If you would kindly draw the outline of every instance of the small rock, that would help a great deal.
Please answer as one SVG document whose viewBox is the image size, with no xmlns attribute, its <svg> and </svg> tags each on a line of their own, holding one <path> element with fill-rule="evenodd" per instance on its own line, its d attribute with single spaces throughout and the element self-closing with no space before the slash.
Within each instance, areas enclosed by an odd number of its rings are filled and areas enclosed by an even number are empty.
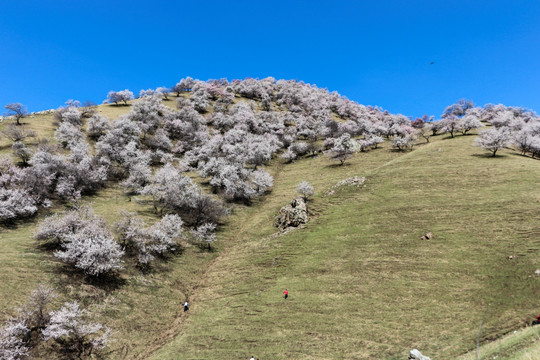
<svg viewBox="0 0 540 360">
<path fill-rule="evenodd" d="M 536 269 L 534 272 L 534 273 L 536 276 L 540 276 L 540 269 Z"/>
<path fill-rule="evenodd" d="M 431 360 L 429 357 L 422 355 L 420 351 L 416 349 L 412 349 L 414 350 L 411 350 L 408 359 L 411 360 Z"/>
<path fill-rule="evenodd" d="M 433 236 L 432 232 L 429 232 L 427 233 L 420 238 L 423 240 L 428 240 L 432 238 Z"/>
</svg>

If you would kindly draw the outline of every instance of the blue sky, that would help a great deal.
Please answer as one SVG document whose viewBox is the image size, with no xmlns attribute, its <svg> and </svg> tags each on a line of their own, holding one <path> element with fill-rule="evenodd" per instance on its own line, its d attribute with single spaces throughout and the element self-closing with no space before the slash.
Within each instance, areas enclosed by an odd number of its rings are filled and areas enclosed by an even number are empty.
<svg viewBox="0 0 540 360">
<path fill-rule="evenodd" d="M 540 112 L 540 1 L 441 1 L 431 0 L 383 1 L 194 1 L 126 1 L 0 0 L 0 105 L 20 101 L 32 111 L 58 107 L 68 99 L 102 101 L 109 90 L 130 89 L 136 93 L 141 89 L 172 85 L 187 75 L 203 80 L 214 78 L 272 77 L 301 80 L 336 91 L 360 103 L 380 106 L 392 112 L 413 116 L 425 114 L 440 115 L 445 107 L 460 98 L 470 98 L 477 104 L 492 102 L 531 108 Z"/>
</svg>

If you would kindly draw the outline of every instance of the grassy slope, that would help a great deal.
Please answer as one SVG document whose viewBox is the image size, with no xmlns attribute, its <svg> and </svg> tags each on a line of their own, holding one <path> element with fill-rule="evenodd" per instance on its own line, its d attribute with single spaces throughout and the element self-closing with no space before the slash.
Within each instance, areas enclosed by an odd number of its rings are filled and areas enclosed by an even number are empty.
<svg viewBox="0 0 540 360">
<path fill-rule="evenodd" d="M 115 341 L 112 346 L 122 351 L 114 353 L 112 357 L 125 356 L 132 357 L 146 349 L 151 347 L 151 343 L 161 336 L 164 329 L 169 327 L 179 313 L 180 305 L 199 280 L 207 266 L 217 254 L 205 252 L 186 244 L 183 253 L 164 262 L 157 262 L 156 268 L 149 274 L 143 274 L 128 263 L 128 270 L 123 272 L 118 284 L 107 286 L 92 284 L 80 277 L 65 270 L 50 254 L 37 248 L 37 244 L 31 237 L 40 221 L 48 214 L 64 209 L 61 203 L 49 211 L 42 210 L 37 218 L 21 222 L 10 228 L 0 227 L 0 305 L 0 321 L 14 314 L 14 309 L 22 305 L 31 291 L 40 283 L 51 283 L 60 291 L 60 297 L 57 302 L 76 299 L 89 306 L 96 320 L 103 321 L 115 331 Z M 121 210 L 136 212 L 150 224 L 157 219 L 150 206 L 142 206 L 124 196 L 121 189 L 113 187 L 99 191 L 96 195 L 84 198 L 85 202 L 91 203 L 96 213 L 105 218 L 110 225 L 118 219 Z M 24 120 L 25 125 L 36 131 L 39 137 L 52 137 L 54 132 L 52 114 L 29 117 Z M 100 106 L 100 113 L 113 119 L 129 111 L 130 107 Z M 2 139 L 0 155 L 9 155 L 11 152 L 8 140 Z M 31 146 L 36 142 L 30 138 L 26 143 Z M 0 122 L 0 130 L 8 124 Z M 169 101 L 167 105 L 175 102 Z"/>
<path fill-rule="evenodd" d="M 42 252 L 36 249 L 35 243 L 29 241 L 38 223 L 39 218 L 15 224 L 13 227 L 7 228 L 0 226 L 0 262 L 2 269 L 0 273 L 0 307 L 1 311 L 0 318 L 3 318 L 12 312 L 13 307 L 20 306 L 27 296 L 30 290 L 36 287 L 41 282 L 45 282 L 55 277 L 55 273 L 51 268 L 54 262 Z M 22 120 L 24 126 L 36 132 L 36 138 L 27 138 L 24 143 L 31 147 L 36 145 L 39 138 L 53 138 L 56 127 L 53 122 L 53 114 L 41 114 L 28 116 Z M 115 118 L 128 111 L 130 107 L 99 106 L 100 113 L 111 118 Z M 11 155 L 11 141 L 0 135 L 0 156 Z M 14 121 L 6 120 L 0 123 L 0 131 Z M 49 212 L 43 211 L 42 216 Z"/>
<path fill-rule="evenodd" d="M 276 179 L 275 189 L 269 201 L 236 215 L 223 233 L 228 242 L 235 244 L 214 263 L 193 300 L 193 308 L 176 338 L 156 354 L 155 359 L 237 359 L 254 354 L 262 359 L 404 358 L 410 348 L 416 347 L 433 358 L 452 358 L 474 347 L 479 325 L 485 318 L 482 339 L 491 339 L 522 325 L 528 316 L 536 314 L 540 280 L 529 276 L 538 266 L 540 227 L 536 220 L 540 214 L 539 189 L 540 163 L 505 151 L 495 159 L 479 155 L 481 150 L 471 147 L 472 136 L 437 141 L 390 161 L 388 150 L 359 155 L 351 166 L 329 168 L 325 159 L 303 160 L 285 169 Z M 319 190 L 351 174 L 368 176 L 368 184 L 362 189 L 346 189 L 331 197 L 316 197 L 312 208 L 321 214 L 304 228 L 275 239 L 263 240 L 272 230 L 269 224 L 280 206 L 290 198 L 295 184 L 302 180 L 313 182 Z M 434 240 L 422 241 L 419 237 L 429 230 L 435 234 Z M 285 303 L 281 296 L 283 288 L 288 288 L 292 296 Z M 508 255 L 517 255 L 518 259 L 508 260 Z"/>
<path fill-rule="evenodd" d="M 535 326 L 522 329 L 513 332 L 497 340 L 481 346 L 478 350 L 478 359 L 494 359 L 517 360 L 540 360 L 540 326 Z M 476 349 L 458 358 L 458 360 L 477 360 L 477 352 Z"/>
<path fill-rule="evenodd" d="M 123 274 L 123 284 L 117 288 L 96 286 L 69 275 L 46 253 L 36 250 L 35 242 L 30 238 L 40 217 L 8 229 L 0 228 L 0 310 L 0 318 L 6 318 L 40 281 L 50 281 L 61 289 L 63 298 L 78 299 L 89 304 L 98 301 L 91 309 L 117 332 L 114 347 L 129 357 L 147 358 L 149 353 L 170 341 L 158 354 L 160 358 L 238 358 L 253 353 L 262 358 L 366 358 L 373 354 L 402 357 L 410 347 L 416 346 L 430 356 L 452 357 L 474 346 L 477 329 L 488 308 L 492 315 L 484 327 L 484 337 L 493 337 L 519 325 L 525 316 L 536 312 L 534 298 L 538 293 L 537 279 L 527 277 L 537 264 L 539 230 L 534 221 L 538 214 L 538 162 L 503 151 L 504 157 L 493 159 L 475 156 L 481 151 L 470 147 L 471 137 L 439 141 L 404 155 L 383 149 L 357 156 L 346 166 L 336 167 L 323 157 L 302 160 L 290 165 L 274 162 L 270 168 L 276 178 L 274 192 L 250 208 L 239 207 L 219 235 L 219 252 L 207 253 L 188 246 L 182 255 L 160 264 L 154 272 L 144 275 L 133 269 Z M 273 219 L 279 208 L 293 197 L 296 183 L 309 180 L 319 190 L 311 209 L 318 217 L 305 228 L 276 239 L 264 238 L 274 232 Z M 113 223 L 121 209 L 136 211 L 150 222 L 155 218 L 150 209 L 128 202 L 119 189 L 105 189 L 86 200 L 92 203 L 97 213 Z M 345 190 L 331 197 L 321 198 L 321 192 L 340 180 L 354 175 L 367 175 L 369 180 L 366 188 Z M 24 120 L 42 136 L 53 136 L 52 114 Z M 129 111 L 128 107 L 100 106 L 101 113 L 112 118 Z M 187 292 L 194 306 L 185 319 L 179 306 Z M 432 241 L 422 242 L 418 236 L 432 230 L 436 236 Z M 291 291 L 290 301 L 284 305 L 280 295 L 285 286 Z M 6 140 L 0 140 L 0 153 L 10 153 Z M 521 255 L 517 260 L 505 260 L 507 254 Z"/>
</svg>

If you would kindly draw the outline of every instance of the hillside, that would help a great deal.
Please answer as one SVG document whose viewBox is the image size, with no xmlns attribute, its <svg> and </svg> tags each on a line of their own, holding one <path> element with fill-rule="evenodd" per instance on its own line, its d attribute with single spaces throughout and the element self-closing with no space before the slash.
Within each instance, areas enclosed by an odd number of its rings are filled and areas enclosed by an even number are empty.
<svg viewBox="0 0 540 360">
<path fill-rule="evenodd" d="M 403 359 L 411 348 L 418 348 L 434 359 L 454 358 L 474 347 L 479 326 L 484 321 L 482 340 L 489 340 L 522 326 L 537 312 L 538 279 L 530 276 L 538 265 L 540 228 L 534 219 L 539 216 L 537 178 L 540 174 L 540 164 L 509 152 L 496 159 L 482 156 L 471 146 L 472 136 L 436 141 L 394 159 L 381 157 L 383 150 L 359 158 L 340 175 L 327 170 L 325 182 L 320 172 L 330 164 L 314 164 L 315 160 L 306 160 L 281 174 L 275 188 L 275 193 L 286 192 L 282 203 L 293 194 L 287 192 L 300 177 L 316 183 L 319 192 L 313 204 L 317 217 L 304 228 L 271 240 L 265 240 L 264 236 L 271 232 L 270 219 L 280 204 L 259 207 L 254 217 L 255 227 L 250 223 L 231 230 L 237 244 L 213 264 L 204 286 L 198 291 L 193 310 L 175 340 L 157 354 L 155 359 L 238 358 L 253 353 L 262 358 L 282 359 L 289 358 L 368 358 Z M 337 179 L 353 175 L 367 176 L 365 187 L 344 189 L 329 197 L 320 197 Z M 285 287 L 291 292 L 291 298 L 285 303 L 280 294 Z M 429 231 L 434 233 L 433 240 L 420 240 L 421 235 Z M 516 260 L 508 260 L 509 255 L 517 256 Z M 259 223 L 261 217 L 268 219 Z"/>
<path fill-rule="evenodd" d="M 256 357 L 263 359 L 406 358 L 409 349 L 416 347 L 433 359 L 454 358 L 475 348 L 480 323 L 483 344 L 524 326 L 536 314 L 540 280 L 534 274 L 540 249 L 538 161 L 506 145 L 493 157 L 473 145 L 479 121 L 497 130 L 511 127 L 516 134 L 536 134 L 526 129 L 537 123 L 530 113 L 500 106 L 462 110 L 455 104 L 456 114 L 437 122 L 412 126 L 408 118 L 357 104 L 337 95 L 302 83 L 247 80 L 230 84 L 196 82 L 165 101 L 152 96 L 128 102 L 129 106 L 99 105 L 94 111 L 113 120 L 100 136 L 89 138 L 91 119 L 76 120 L 73 131 L 65 115 L 60 122 L 50 114 L 37 114 L 23 119 L 24 128 L 36 131 L 37 137 L 22 140 L 34 155 L 48 153 L 69 169 L 77 164 L 82 146 L 90 164 L 71 185 L 83 195 L 57 185 L 65 181 L 62 168 L 55 173 L 57 179 L 47 196 L 54 200 L 50 208 L 36 195 L 37 212 L 25 218 L 5 220 L 0 228 L 0 320 L 8 320 L 41 282 L 53 286 L 59 294 L 49 308 L 58 309 L 64 302 L 77 300 L 88 312 L 90 319 L 110 326 L 115 337 L 105 353 L 111 358 L 199 359 Z M 122 268 L 102 278 L 64 263 L 35 235 L 49 215 L 91 205 L 97 218 L 104 218 L 104 228 L 112 229 L 127 211 L 154 227 L 168 214 L 178 214 L 183 218 L 182 235 L 174 238 L 175 251 L 149 253 L 154 260 L 148 266 L 133 252 L 141 250 L 114 231 L 115 241 L 125 249 Z M 198 197 L 226 206 L 231 214 L 217 219 L 216 243 L 196 242 L 200 224 L 186 203 L 172 204 L 173 197 L 143 191 L 157 184 L 159 172 L 176 179 L 171 184 L 190 183 Z M 302 181 L 308 181 L 317 190 L 309 205 L 311 220 L 304 226 L 280 236 L 273 224 L 280 208 L 296 196 L 295 188 Z M 3 174 L 17 174 L 2 183 L 8 191 L 25 186 L 18 172 L 31 175 L 42 163 L 30 160 L 30 164 L 2 165 Z M 51 358 L 56 345 L 50 341 L 31 350 L 34 358 Z M 354 176 L 367 177 L 362 187 L 332 188 L 336 183 Z M 11 140 L 0 138 L 0 154 L 19 160 L 11 155 Z M 125 143 L 106 140 L 118 128 L 122 137 L 131 136 Z M 67 142 L 53 151 L 36 138 L 52 138 L 51 145 Z M 148 229 L 139 240 L 150 246 L 153 238 Z M 64 135 L 83 133 L 83 145 Z M 189 299 L 191 310 L 183 314 L 180 304 Z M 92 180 L 105 166 L 106 180 Z M 427 231 L 435 234 L 431 240 L 419 239 Z M 281 296 L 285 287 L 291 292 L 287 302 Z M 423 139 L 437 127 L 440 135 Z M 9 128 L 8 122 L 0 123 L 0 132 Z M 522 152 L 535 154 L 532 144 Z M 169 163 L 176 172 L 164 174 Z M 78 111 L 68 107 L 59 113 Z M 68 130 L 58 136 L 60 126 Z"/>
</svg>

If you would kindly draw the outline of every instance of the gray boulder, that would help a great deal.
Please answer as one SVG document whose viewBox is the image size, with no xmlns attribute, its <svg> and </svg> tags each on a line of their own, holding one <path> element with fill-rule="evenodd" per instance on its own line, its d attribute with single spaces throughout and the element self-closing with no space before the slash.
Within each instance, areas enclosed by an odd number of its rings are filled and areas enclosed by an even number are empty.
<svg viewBox="0 0 540 360">
<path fill-rule="evenodd" d="M 420 351 L 416 349 L 412 349 L 414 350 L 411 350 L 408 359 L 411 360 L 431 360 L 429 357 L 422 355 Z"/>
<path fill-rule="evenodd" d="M 304 224 L 308 221 L 308 217 L 306 204 L 302 198 L 297 198 L 292 200 L 290 204 L 283 207 L 280 210 L 279 216 L 276 219 L 275 225 L 278 229 L 282 231 L 290 227 L 297 227 L 302 224 Z"/>
</svg>

